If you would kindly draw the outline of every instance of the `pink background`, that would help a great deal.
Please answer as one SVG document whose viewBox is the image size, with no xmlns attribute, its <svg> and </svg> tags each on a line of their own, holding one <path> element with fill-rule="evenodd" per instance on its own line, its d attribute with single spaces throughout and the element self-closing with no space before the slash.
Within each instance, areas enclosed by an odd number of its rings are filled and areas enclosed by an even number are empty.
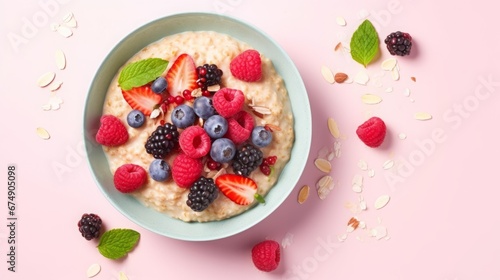
<svg viewBox="0 0 500 280">
<path fill-rule="evenodd" d="M 1 1 L 0 35 L 2 137 L 0 175 L 3 186 L 0 191 L 0 279 L 86 279 L 86 270 L 93 263 L 101 264 L 102 270 L 94 279 L 117 279 L 121 270 L 131 279 L 365 279 L 487 280 L 500 279 L 500 219 L 498 215 L 498 127 L 500 99 L 500 72 L 497 55 L 500 48 L 498 11 L 493 1 L 480 0 L 471 2 L 388 0 L 366 1 L 269 1 L 258 0 L 119 1 L 42 0 L 38 1 Z M 82 116 L 88 87 L 100 63 L 116 43 L 128 33 L 151 20 L 175 13 L 192 11 L 222 13 L 249 22 L 269 34 L 288 52 L 301 74 L 308 91 L 313 113 L 313 141 L 306 169 L 291 195 L 278 210 L 256 226 L 238 235 L 212 242 L 184 242 L 163 237 L 136 226 L 112 207 L 97 188 L 83 155 Z M 323 65 L 354 76 L 362 67 L 333 49 L 340 39 L 347 40 L 361 21 L 357 15 L 363 10 L 368 11 L 382 39 L 391 32 L 398 30 L 409 32 L 415 40 L 413 55 L 399 59 L 401 79 L 395 83 L 386 72 L 382 85 L 327 84 L 319 71 Z M 102 257 L 95 247 L 97 243 L 85 241 L 78 233 L 76 223 L 84 212 L 98 213 L 105 221 L 107 228 L 125 227 L 138 230 L 142 235 L 139 245 L 123 260 L 113 261 Z M 313 188 L 322 174 L 313 164 L 319 150 L 334 142 L 325 125 L 329 116 L 336 120 L 343 135 L 341 157 L 333 160 L 332 176 L 337 185 L 325 200 L 320 200 Z M 7 271 L 7 166 L 13 163 L 18 168 L 17 207 L 17 273 Z M 369 208 L 356 216 L 370 228 L 380 225 L 387 227 L 389 239 L 376 240 L 359 227 L 342 242 L 337 238 L 346 232 L 347 222 L 353 215 L 344 204 L 358 201 L 358 195 L 351 190 L 351 180 L 355 174 L 363 175 L 365 188 L 362 194 Z M 259 272 L 250 260 L 251 246 L 264 239 L 285 240 L 280 267 L 272 273 Z M 387 143 L 380 149 L 368 149 L 355 136 L 356 127 L 373 114 L 386 120 L 389 131 Z M 49 91 L 36 86 L 37 77 L 48 71 L 55 71 L 63 86 L 57 93 L 64 101 L 59 110 L 46 112 L 40 108 L 48 101 Z M 50 30 L 49 23 L 58 22 L 69 12 L 73 12 L 79 24 L 72 37 L 65 38 Z M 53 54 L 58 48 L 66 53 L 68 63 L 66 70 L 57 70 Z M 363 93 L 379 94 L 385 100 L 377 105 L 365 105 L 359 100 Z M 302 205 L 297 203 L 298 189 L 305 184 L 312 186 L 310 198 Z M 376 211 L 372 204 L 380 194 L 390 194 L 391 200 L 385 208 Z M 381 73 L 380 63 L 390 56 L 383 48 L 382 57 L 367 68 L 369 75 Z M 356 165 L 362 158 L 376 172 L 372 179 Z M 23 24 L 38 16 L 38 28 L 22 35 Z M 413 114 L 420 111 L 432 113 L 433 119 L 425 122 L 414 120 Z M 36 127 L 45 127 L 53 137 L 43 141 L 35 133 Z M 7 39 L 15 34 L 26 40 L 16 47 Z M 381 165 L 390 158 L 397 164 L 390 170 L 384 170 Z M 348 23 L 344 28 L 336 24 L 336 16 L 343 16 Z M 440 143 L 430 142 L 434 131 L 441 132 Z M 391 174 L 400 180 L 392 184 L 385 178 Z M 55 165 L 68 167 L 64 173 L 55 171 Z M 405 88 L 412 90 L 410 98 L 402 95 Z M 402 131 L 409 136 L 405 141 L 397 137 Z M 395 90 L 390 94 L 383 91 L 390 86 Z M 491 80 L 487 87 L 481 80 Z"/>
</svg>

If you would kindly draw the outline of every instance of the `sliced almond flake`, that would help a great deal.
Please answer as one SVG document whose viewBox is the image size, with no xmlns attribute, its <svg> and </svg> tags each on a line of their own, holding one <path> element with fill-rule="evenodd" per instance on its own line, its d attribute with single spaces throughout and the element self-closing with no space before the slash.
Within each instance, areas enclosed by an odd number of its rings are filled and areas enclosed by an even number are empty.
<svg viewBox="0 0 500 280">
<path fill-rule="evenodd" d="M 374 205 L 375 209 L 379 210 L 380 209 L 384 207 L 388 204 L 390 200 L 390 196 L 388 195 L 380 195 L 375 201 Z"/>
<path fill-rule="evenodd" d="M 50 135 L 47 130 L 41 127 L 38 127 L 36 130 L 37 135 L 41 138 L 45 140 L 46 140 L 50 139 Z"/>
<path fill-rule="evenodd" d="M 48 103 L 51 107 L 51 110 L 58 110 L 63 102 L 63 101 L 58 95 L 52 94 L 49 99 Z"/>
<path fill-rule="evenodd" d="M 416 78 L 412 76 L 412 77 L 409 78 L 414 82 L 416 82 Z"/>
<path fill-rule="evenodd" d="M 308 185 L 304 185 L 300 190 L 298 196 L 298 202 L 299 204 L 303 204 L 307 199 L 309 197 L 310 187 Z"/>
<path fill-rule="evenodd" d="M 272 132 L 277 131 L 281 131 L 281 127 L 278 126 L 273 124 L 267 123 L 269 124 L 266 124 L 264 125 L 265 129 L 270 130 Z"/>
<path fill-rule="evenodd" d="M 86 274 L 88 278 L 91 278 L 95 276 L 101 271 L 101 267 L 100 265 L 95 263 L 95 264 L 90 265 L 90 266 L 87 270 Z"/>
<path fill-rule="evenodd" d="M 394 161 L 392 160 L 388 160 L 384 162 L 383 165 L 383 169 L 387 170 L 391 169 L 394 165 Z"/>
<path fill-rule="evenodd" d="M 363 184 L 363 176 L 359 174 L 355 174 L 352 180 L 352 185 L 357 185 L 362 186 Z"/>
<path fill-rule="evenodd" d="M 404 133 L 399 133 L 398 137 L 400 138 L 398 139 L 405 140 L 407 137 L 408 136 Z"/>
<path fill-rule="evenodd" d="M 339 158 L 341 155 L 341 146 L 342 146 L 341 142 L 337 141 L 335 142 L 334 143 L 334 147 L 333 147 L 334 149 L 335 157 Z"/>
<path fill-rule="evenodd" d="M 57 30 L 58 33 L 64 37 L 68 38 L 72 36 L 73 34 L 72 30 L 68 27 L 64 26 L 59 26 Z"/>
<path fill-rule="evenodd" d="M 400 79 L 400 75 L 399 71 L 397 67 L 395 67 L 395 68 L 391 70 L 391 76 L 394 81 L 396 81 Z"/>
<path fill-rule="evenodd" d="M 74 16 L 72 12 L 70 12 L 66 14 L 62 17 L 63 22 L 69 22 Z"/>
<path fill-rule="evenodd" d="M 364 190 L 363 189 L 361 185 L 354 184 L 356 185 L 352 185 L 352 190 L 356 193 L 360 193 Z"/>
<path fill-rule="evenodd" d="M 47 72 L 40 76 L 37 81 L 38 86 L 43 88 L 44 87 L 48 86 L 55 78 L 56 74 L 53 72 Z"/>
<path fill-rule="evenodd" d="M 368 165 L 366 161 L 362 160 L 359 160 L 357 165 L 361 170 L 366 171 L 368 169 Z"/>
<path fill-rule="evenodd" d="M 263 115 L 270 115 L 272 113 L 270 109 L 266 107 L 262 106 L 252 106 L 252 109 L 257 112 Z"/>
<path fill-rule="evenodd" d="M 326 66 L 322 66 L 321 68 L 321 72 L 323 77 L 327 82 L 331 84 L 335 83 L 333 72 L 327 67 Z"/>
<path fill-rule="evenodd" d="M 425 121 L 426 120 L 430 120 L 432 119 L 432 115 L 428 113 L 424 112 L 418 112 L 414 114 L 414 118 L 417 120 Z"/>
<path fill-rule="evenodd" d="M 410 89 L 406 88 L 403 92 L 403 95 L 407 97 L 409 97 L 411 93 Z"/>
<path fill-rule="evenodd" d="M 387 236 L 387 228 L 383 226 L 377 226 L 377 227 L 372 229 L 370 232 L 372 237 L 374 237 L 378 240 L 379 240 Z"/>
<path fill-rule="evenodd" d="M 394 92 L 393 91 L 393 87 L 389 87 L 387 88 L 386 88 L 385 92 L 388 93 Z"/>
<path fill-rule="evenodd" d="M 364 229 L 366 228 L 366 223 L 364 221 L 360 221 L 359 224 L 359 228 Z"/>
<path fill-rule="evenodd" d="M 359 221 L 356 217 L 352 217 L 348 222 L 348 226 L 351 226 L 354 230 L 358 228 L 360 222 Z"/>
<path fill-rule="evenodd" d="M 120 271 L 119 274 L 119 280 L 128 280 L 128 278 L 124 272 Z"/>
<path fill-rule="evenodd" d="M 195 89 L 191 92 L 191 96 L 194 98 L 202 96 L 202 90 L 201 88 L 197 88 Z"/>
<path fill-rule="evenodd" d="M 348 235 L 347 234 L 343 234 L 339 236 L 337 236 L 337 238 L 339 241 L 340 242 L 344 242 L 347 238 Z"/>
<path fill-rule="evenodd" d="M 334 152 L 331 152 L 328 154 L 326 159 L 329 161 L 331 161 L 337 156 L 336 151 L 332 151 Z"/>
<path fill-rule="evenodd" d="M 375 170 L 373 169 L 369 169 L 368 171 L 368 175 L 371 179 L 372 178 L 375 176 Z"/>
<path fill-rule="evenodd" d="M 359 208 L 363 211 L 365 211 L 367 209 L 367 205 L 366 201 L 361 201 L 359 204 Z"/>
<path fill-rule="evenodd" d="M 70 20 L 64 23 L 67 26 L 73 28 L 77 28 L 77 24 L 78 25 L 76 20 L 73 16 Z"/>
<path fill-rule="evenodd" d="M 316 186 L 318 195 L 321 200 L 324 200 L 330 192 L 334 187 L 333 179 L 331 176 L 327 175 L 325 175 L 317 182 Z"/>
<path fill-rule="evenodd" d="M 61 70 L 65 69 L 66 65 L 66 57 L 63 51 L 59 49 L 55 51 L 55 58 L 56 66 Z"/>
<path fill-rule="evenodd" d="M 207 89 L 207 90 L 211 92 L 215 92 L 221 89 L 221 86 L 219 84 L 215 84 L 215 85 L 208 86 Z"/>
<path fill-rule="evenodd" d="M 356 75 L 354 79 L 354 82 L 361 85 L 366 85 L 368 83 L 369 79 L 369 77 L 365 70 L 360 70 Z"/>
<path fill-rule="evenodd" d="M 337 43 L 338 44 L 334 47 L 334 51 L 339 51 L 343 47 L 341 42 Z"/>
<path fill-rule="evenodd" d="M 325 173 L 329 173 L 331 170 L 331 163 L 328 161 L 322 158 L 319 158 L 314 161 L 315 166 L 319 169 L 317 170 L 319 170 Z"/>
<path fill-rule="evenodd" d="M 52 84 L 49 88 L 51 92 L 52 91 L 53 92 L 59 90 L 63 83 L 64 82 L 58 81 L 53 83 Z"/>
<path fill-rule="evenodd" d="M 329 153 L 329 148 L 326 146 L 322 147 L 319 151 L 318 149 L 318 158 L 327 158 L 327 157 Z"/>
<path fill-rule="evenodd" d="M 42 110 L 46 111 L 50 111 L 51 109 L 51 105 L 52 104 L 48 103 L 44 105 L 42 105 Z"/>
<path fill-rule="evenodd" d="M 363 103 L 370 105 L 378 104 L 378 103 L 382 102 L 382 98 L 380 96 L 372 94 L 364 94 L 361 98 Z"/>
<path fill-rule="evenodd" d="M 333 118 L 328 118 L 327 122 L 328 128 L 332 136 L 337 139 L 340 138 L 340 132 L 338 126 L 336 122 Z"/>
<path fill-rule="evenodd" d="M 394 58 L 389 58 L 385 60 L 381 63 L 381 68 L 386 71 L 391 71 L 395 68 L 397 64 L 397 60 Z"/>
<path fill-rule="evenodd" d="M 159 115 L 160 117 L 161 111 L 159 108 L 155 108 L 155 110 L 154 108 L 150 114 L 150 118 L 153 119 L 157 118 Z"/>
<path fill-rule="evenodd" d="M 352 233 L 355 229 L 353 226 L 349 225 L 346 227 L 346 232 L 348 233 Z"/>
<path fill-rule="evenodd" d="M 336 18 L 336 23 L 341 26 L 346 26 L 346 20 L 344 18 L 339 16 L 339 17 Z"/>
<path fill-rule="evenodd" d="M 282 238 L 281 244 L 283 248 L 286 248 L 293 244 L 293 239 L 294 235 L 291 233 L 287 232 L 283 239 Z"/>
</svg>

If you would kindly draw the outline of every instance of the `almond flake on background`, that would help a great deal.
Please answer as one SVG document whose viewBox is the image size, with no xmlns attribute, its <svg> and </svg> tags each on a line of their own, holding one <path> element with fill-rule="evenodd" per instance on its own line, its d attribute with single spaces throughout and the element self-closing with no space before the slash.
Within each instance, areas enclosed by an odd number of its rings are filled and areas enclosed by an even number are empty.
<svg viewBox="0 0 500 280">
<path fill-rule="evenodd" d="M 372 178 L 375 176 L 375 170 L 373 169 L 369 169 L 368 171 L 368 175 L 371 179 Z"/>
<path fill-rule="evenodd" d="M 342 43 L 341 42 L 337 43 L 338 44 L 334 47 L 334 51 L 338 51 L 342 49 L 343 47 Z"/>
<path fill-rule="evenodd" d="M 71 37 L 73 34 L 71 28 L 64 26 L 61 25 L 57 28 L 57 32 L 64 37 L 67 38 Z"/>
<path fill-rule="evenodd" d="M 346 26 L 346 20 L 344 18 L 339 16 L 339 17 L 336 18 L 336 23 L 341 26 Z"/>
<path fill-rule="evenodd" d="M 344 242 L 347 238 L 347 234 L 342 234 L 344 235 L 337 236 L 339 242 Z"/>
<path fill-rule="evenodd" d="M 363 178 L 361 175 L 357 174 L 353 176 L 352 183 L 352 190 L 357 193 L 361 193 L 363 189 Z"/>
<path fill-rule="evenodd" d="M 414 82 L 416 82 L 416 78 L 412 76 L 412 77 L 409 78 Z"/>
<path fill-rule="evenodd" d="M 424 112 L 419 112 L 414 114 L 414 118 L 417 120 L 420 120 L 425 121 L 423 120 L 428 120 L 432 119 L 432 115 L 428 113 Z"/>
<path fill-rule="evenodd" d="M 42 106 L 42 109 L 46 111 L 52 110 L 56 110 L 60 109 L 60 106 L 63 102 L 63 100 L 58 96 L 54 94 L 51 94 L 48 103 Z"/>
<path fill-rule="evenodd" d="M 347 74 L 340 72 L 339 72 L 334 75 L 334 81 L 338 83 L 342 83 L 346 81 L 349 77 Z"/>
<path fill-rule="evenodd" d="M 59 81 L 52 83 L 52 84 L 49 88 L 50 91 L 53 92 L 59 90 L 63 83 L 64 82 Z"/>
<path fill-rule="evenodd" d="M 66 66 L 66 58 L 64 53 L 62 50 L 58 49 L 55 53 L 55 59 L 56 65 L 60 70 L 64 70 Z"/>
<path fill-rule="evenodd" d="M 379 240 L 387 236 L 387 228 L 383 226 L 378 226 L 370 230 L 370 235 L 378 240 Z"/>
<path fill-rule="evenodd" d="M 409 97 L 411 93 L 410 90 L 411 89 L 406 88 L 403 93 L 405 95 L 403 96 Z"/>
<path fill-rule="evenodd" d="M 386 94 L 387 93 L 389 93 L 393 92 L 393 87 L 389 87 L 385 89 Z"/>
<path fill-rule="evenodd" d="M 365 85 L 367 84 L 369 80 L 369 76 L 368 75 L 365 71 L 361 70 L 356 75 L 354 79 L 354 82 L 361 85 Z"/>
<path fill-rule="evenodd" d="M 380 209 L 384 207 L 388 204 L 390 200 L 390 196 L 388 195 L 380 195 L 376 200 L 374 204 L 375 209 L 379 210 Z"/>
<path fill-rule="evenodd" d="M 66 26 L 73 28 L 77 28 L 77 22 L 74 16 L 74 14 L 70 12 L 63 17 L 63 21 Z"/>
<path fill-rule="evenodd" d="M 340 138 L 340 132 L 338 126 L 336 122 L 333 118 L 328 118 L 327 122 L 328 128 L 332 136 L 337 139 Z"/>
<path fill-rule="evenodd" d="M 364 94 L 361 98 L 363 103 L 365 104 L 372 105 L 377 104 L 381 102 L 382 102 L 382 98 L 380 96 L 372 94 Z"/>
<path fill-rule="evenodd" d="M 333 146 L 335 157 L 339 158 L 341 155 L 341 146 L 342 146 L 341 142 L 337 141 L 335 141 Z"/>
<path fill-rule="evenodd" d="M 55 78 L 56 74 L 53 72 L 47 72 L 40 76 L 37 81 L 38 86 L 43 88 L 44 87 L 48 86 Z"/>
<path fill-rule="evenodd" d="M 356 217 L 352 217 L 352 219 L 351 217 L 347 224 L 348 226 L 348 232 L 351 232 L 357 229 L 359 225 L 360 222 L 359 221 Z"/>
<path fill-rule="evenodd" d="M 364 211 L 368 208 L 367 207 L 366 201 L 363 200 L 359 202 L 359 206 L 360 210 Z M 363 226 L 362 228 L 364 228 Z"/>
<path fill-rule="evenodd" d="M 322 158 L 319 158 L 315 160 L 314 163 L 318 170 L 319 170 L 325 173 L 329 173 L 331 170 L 331 163 L 328 161 Z"/>
<path fill-rule="evenodd" d="M 361 170 L 366 171 L 368 168 L 368 163 L 367 165 L 366 161 L 362 160 L 359 160 L 357 165 Z"/>
<path fill-rule="evenodd" d="M 119 280 L 128 280 L 128 278 L 124 272 L 120 271 L 119 274 Z"/>
<path fill-rule="evenodd" d="M 324 66 L 321 67 L 321 72 L 323 77 L 327 82 L 331 84 L 335 83 L 335 81 L 333 73 L 328 67 Z"/>
<path fill-rule="evenodd" d="M 98 264 L 92 264 L 87 270 L 86 274 L 88 278 L 91 278 L 97 275 L 101 270 L 101 266 Z"/>
<path fill-rule="evenodd" d="M 394 58 L 389 58 L 385 60 L 381 63 L 381 68 L 386 71 L 391 71 L 395 68 L 397 64 L 397 60 Z"/>
<path fill-rule="evenodd" d="M 325 175 L 317 182 L 316 186 L 318 195 L 321 200 L 324 200 L 330 192 L 334 187 L 333 179 L 331 176 L 327 175 Z"/>
<path fill-rule="evenodd" d="M 408 136 L 404 133 L 399 133 L 398 137 L 400 138 L 398 139 L 405 140 L 407 137 Z"/>
<path fill-rule="evenodd" d="M 38 127 L 36 130 L 37 135 L 41 138 L 45 140 L 46 140 L 50 139 L 50 135 L 47 130 L 41 127 Z"/>
<path fill-rule="evenodd" d="M 394 81 L 396 81 L 400 79 L 400 75 L 399 71 L 397 67 L 395 67 L 395 68 L 391 70 L 391 76 Z"/>
<path fill-rule="evenodd" d="M 292 233 L 288 232 L 287 232 L 285 236 L 283 238 L 281 242 L 282 247 L 285 248 L 289 247 L 293 242 L 293 239 L 294 235 Z"/>
<path fill-rule="evenodd" d="M 300 190 L 298 196 L 298 202 L 299 204 L 303 204 L 307 199 L 309 197 L 310 187 L 308 185 L 304 185 Z"/>
<path fill-rule="evenodd" d="M 394 165 L 394 161 L 392 160 L 388 160 L 384 162 L 383 165 L 383 169 L 387 170 L 392 168 Z"/>
</svg>

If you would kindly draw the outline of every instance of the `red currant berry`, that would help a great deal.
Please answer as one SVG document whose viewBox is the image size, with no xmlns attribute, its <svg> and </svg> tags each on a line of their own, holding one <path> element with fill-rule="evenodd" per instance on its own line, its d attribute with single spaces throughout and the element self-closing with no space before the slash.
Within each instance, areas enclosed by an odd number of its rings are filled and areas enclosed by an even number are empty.
<svg viewBox="0 0 500 280">
<path fill-rule="evenodd" d="M 177 105 L 181 105 L 184 101 L 184 98 L 182 96 L 178 95 L 179 96 L 176 96 L 174 101 Z"/>
<path fill-rule="evenodd" d="M 265 158 L 264 162 L 271 166 L 275 164 L 277 160 L 277 156 L 270 156 L 266 158 Z"/>
<path fill-rule="evenodd" d="M 165 125 L 165 120 L 161 119 L 163 120 L 160 120 L 160 124 L 163 125 Z"/>
<path fill-rule="evenodd" d="M 175 98 L 172 96 L 168 96 L 167 100 L 168 104 L 173 104 L 175 102 Z"/>
<path fill-rule="evenodd" d="M 271 172 L 271 169 L 269 165 L 265 163 L 262 163 L 259 167 L 261 171 L 264 175 L 269 176 Z"/>
<path fill-rule="evenodd" d="M 207 90 L 203 90 L 202 93 L 202 95 L 206 97 L 210 97 L 211 95 L 211 93 Z"/>
</svg>

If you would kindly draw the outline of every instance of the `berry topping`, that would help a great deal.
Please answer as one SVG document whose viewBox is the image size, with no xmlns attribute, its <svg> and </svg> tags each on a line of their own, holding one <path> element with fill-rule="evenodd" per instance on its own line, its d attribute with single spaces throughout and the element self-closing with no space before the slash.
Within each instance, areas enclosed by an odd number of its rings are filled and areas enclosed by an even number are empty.
<svg viewBox="0 0 500 280">
<path fill-rule="evenodd" d="M 180 95 L 182 97 L 183 90 L 187 90 L 191 91 L 197 87 L 196 81 L 197 77 L 196 67 L 193 58 L 185 53 L 178 56 L 168 71 L 166 77 L 168 85 L 167 88 L 168 93 L 172 96 L 176 96 Z"/>
<path fill-rule="evenodd" d="M 254 121 L 252 115 L 245 111 L 240 111 L 235 115 L 227 120 L 228 122 L 228 130 L 224 137 L 231 139 L 236 145 L 241 144 L 250 138 L 252 131 L 254 127 Z"/>
<path fill-rule="evenodd" d="M 96 141 L 100 144 L 106 146 L 118 146 L 123 144 L 127 141 L 129 137 L 128 132 L 124 124 L 116 117 L 112 115 L 103 115 L 100 119 L 100 126 L 96 135 Z"/>
<path fill-rule="evenodd" d="M 220 163 L 226 163 L 232 160 L 235 155 L 236 151 L 236 149 L 234 143 L 230 140 L 226 138 L 220 138 L 215 140 L 212 144 L 211 150 L 210 151 L 210 155 L 213 160 L 214 161 Z"/>
<path fill-rule="evenodd" d="M 356 132 L 358 136 L 361 140 L 364 143 L 368 146 L 374 148 L 379 146 L 383 143 L 386 133 L 386 126 L 383 120 L 377 117 L 372 117 L 365 122 L 357 128 Z"/>
<path fill-rule="evenodd" d="M 179 140 L 179 144 L 184 153 L 189 156 L 193 158 L 200 158 L 208 154 L 211 148 L 211 140 L 210 138 L 204 129 L 198 126 L 190 126 L 183 131 L 180 135 Z"/>
<path fill-rule="evenodd" d="M 193 211 L 200 212 L 206 209 L 218 196 L 219 191 L 212 178 L 201 177 L 190 187 L 188 197 L 186 203 Z"/>
<path fill-rule="evenodd" d="M 265 240 L 255 245 L 252 249 L 252 260 L 256 268 L 262 271 L 269 272 L 274 270 L 278 267 L 280 260 L 280 247 L 279 243 L 273 240 Z"/>
<path fill-rule="evenodd" d="M 182 104 L 177 106 L 172 110 L 171 115 L 171 120 L 173 124 L 179 128 L 186 128 L 194 124 L 196 117 L 195 113 L 192 107 L 189 106 L 184 104 Z"/>
<path fill-rule="evenodd" d="M 102 220 L 101 219 L 98 215 L 90 213 L 90 214 L 84 213 L 78 223 L 78 227 L 81 234 L 86 240 L 91 240 L 95 238 L 99 237 L 102 224 Z"/>
<path fill-rule="evenodd" d="M 221 163 L 217 162 L 211 158 L 209 157 L 207 160 L 206 165 L 208 169 L 213 171 L 214 170 L 219 170 L 219 169 L 222 165 Z"/>
<path fill-rule="evenodd" d="M 263 126 L 257 126 L 252 130 L 251 139 L 252 143 L 256 146 L 261 148 L 267 146 L 271 143 L 272 139 L 272 133 Z"/>
<path fill-rule="evenodd" d="M 249 205 L 254 201 L 257 194 L 257 186 L 255 182 L 250 178 L 235 174 L 224 174 L 217 177 L 215 182 L 220 191 L 227 197 L 232 201 L 240 205 Z"/>
<path fill-rule="evenodd" d="M 154 93 L 149 85 L 143 85 L 145 86 L 136 87 L 126 91 L 122 89 L 122 94 L 127 103 L 131 106 L 132 109 L 136 109 L 141 111 L 144 115 L 149 116 L 154 108 L 156 106 L 161 103 L 162 99 L 160 95 Z"/>
<path fill-rule="evenodd" d="M 200 177 L 203 170 L 203 164 L 201 159 L 195 159 L 191 157 L 181 153 L 181 154 L 177 155 L 173 162 L 172 167 L 172 175 L 173 179 L 178 186 L 184 188 L 188 188 Z"/>
<path fill-rule="evenodd" d="M 246 144 L 237 150 L 234 158 L 232 164 L 233 171 L 237 174 L 245 176 L 249 176 L 251 172 L 255 170 L 256 168 L 260 166 L 263 161 L 263 154 L 261 150 L 254 146 L 250 144 Z"/>
<path fill-rule="evenodd" d="M 241 80 L 248 82 L 253 82 L 261 80 L 262 73 L 261 58 L 259 53 L 255 50 L 246 50 L 234 58 L 230 63 L 230 70 L 233 76 Z"/>
<path fill-rule="evenodd" d="M 385 40 L 384 40 L 387 46 L 387 48 L 391 55 L 404 56 L 409 55 L 411 51 L 412 43 L 412 38 L 410 34 L 398 31 L 392 33 L 387 36 Z"/>
<path fill-rule="evenodd" d="M 227 88 L 222 88 L 215 93 L 213 97 L 213 106 L 218 113 L 225 118 L 230 117 L 242 110 L 245 100 L 244 94 L 240 90 Z"/>
<path fill-rule="evenodd" d="M 271 165 L 271 166 L 275 164 L 277 160 L 277 156 L 270 156 L 266 158 L 265 157 L 264 161 L 266 164 Z"/>
<path fill-rule="evenodd" d="M 151 85 L 151 89 L 154 93 L 159 94 L 163 93 L 166 89 L 168 84 L 166 79 L 163 77 L 158 77 L 156 80 L 155 79 Z"/>
<path fill-rule="evenodd" d="M 151 163 L 149 167 L 149 173 L 151 177 L 153 180 L 161 182 L 166 180 L 170 177 L 171 171 L 170 167 L 167 162 L 161 159 L 156 159 L 151 162 Z"/>
<path fill-rule="evenodd" d="M 209 136 L 213 139 L 217 139 L 223 137 L 226 133 L 228 129 L 228 123 L 226 119 L 219 115 L 214 115 L 210 117 L 204 122 L 204 123 L 203 127 Z"/>
<path fill-rule="evenodd" d="M 217 65 L 213 64 L 205 64 L 202 66 L 198 66 L 196 70 L 197 70 L 198 80 L 197 79 L 197 84 L 202 90 L 206 90 L 208 86 L 219 84 L 221 82 L 221 78 L 224 72 L 220 69 L 218 69 Z"/>
<path fill-rule="evenodd" d="M 146 144 L 145 143 L 146 152 L 152 155 L 157 159 L 162 159 L 170 152 L 177 147 L 179 137 L 179 133 L 176 126 L 170 123 L 166 123 L 166 124 L 158 126 L 148 138 Z"/>
<path fill-rule="evenodd" d="M 137 128 L 141 127 L 144 123 L 145 121 L 145 117 L 143 113 L 141 111 L 137 110 L 132 110 L 127 116 L 127 122 L 130 127 Z"/>
<path fill-rule="evenodd" d="M 196 115 L 203 119 L 207 119 L 212 116 L 216 113 L 214 108 L 212 104 L 212 99 L 205 96 L 201 96 L 196 98 L 193 104 L 193 108 Z"/>
<path fill-rule="evenodd" d="M 132 192 L 136 190 L 146 183 L 147 178 L 147 174 L 146 170 L 142 167 L 138 165 L 132 164 L 124 164 L 118 168 L 115 172 L 114 177 L 114 184 L 117 190 L 123 193 L 128 193 Z"/>
<path fill-rule="evenodd" d="M 268 176 L 272 173 L 272 166 L 276 163 L 277 159 L 277 156 L 270 156 L 268 157 L 263 159 L 263 161 L 259 167 L 261 172 L 265 175 Z"/>
</svg>

